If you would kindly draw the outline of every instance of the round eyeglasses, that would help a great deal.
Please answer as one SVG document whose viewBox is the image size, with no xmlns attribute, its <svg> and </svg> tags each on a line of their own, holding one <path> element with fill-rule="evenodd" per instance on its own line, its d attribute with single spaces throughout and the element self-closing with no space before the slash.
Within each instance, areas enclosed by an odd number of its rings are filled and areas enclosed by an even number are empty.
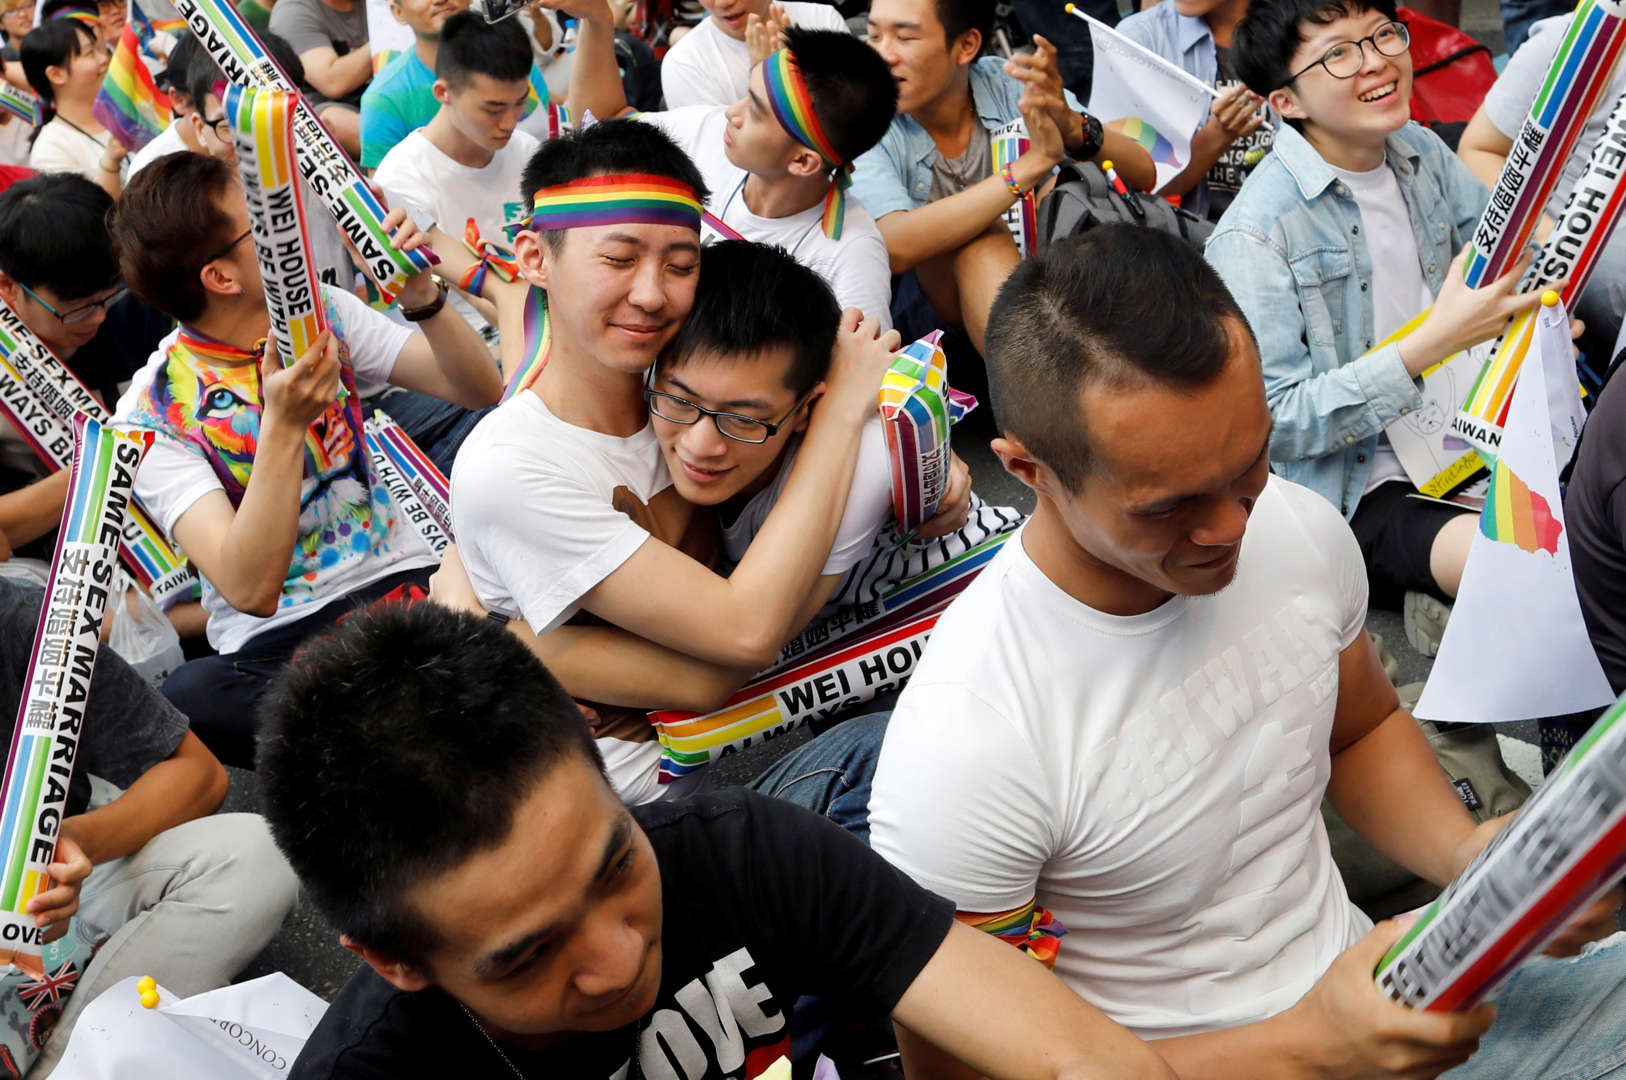
<svg viewBox="0 0 1626 1080">
<path fill-rule="evenodd" d="M 1289 77 L 1288 84 L 1320 65 L 1335 79 L 1350 79 L 1360 71 L 1365 62 L 1364 47 L 1368 42 L 1379 55 L 1390 57 L 1400 56 L 1408 50 L 1410 41 L 1409 29 L 1400 21 L 1387 21 L 1363 39 L 1339 42 L 1328 48 L 1319 59 Z"/>
<path fill-rule="evenodd" d="M 740 414 L 707 409 L 687 399 L 645 387 L 644 396 L 650 410 L 656 416 L 673 423 L 692 426 L 704 417 L 710 417 L 721 435 L 731 440 L 760 445 L 775 436 L 781 428 L 806 402 L 808 395 L 804 395 L 780 420 L 770 422 Z"/>
</svg>

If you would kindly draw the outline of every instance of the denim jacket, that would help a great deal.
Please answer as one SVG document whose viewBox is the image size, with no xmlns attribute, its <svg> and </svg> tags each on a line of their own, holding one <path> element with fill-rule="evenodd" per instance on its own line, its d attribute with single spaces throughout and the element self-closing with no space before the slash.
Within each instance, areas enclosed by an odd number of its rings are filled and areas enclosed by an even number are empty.
<svg viewBox="0 0 1626 1080">
<path fill-rule="evenodd" d="M 1375 268 L 1354 196 L 1302 134 L 1286 124 L 1278 131 L 1274 152 L 1251 174 L 1206 245 L 1206 257 L 1224 280 L 1250 324 L 1258 342 L 1267 397 L 1275 422 L 1270 448 L 1274 471 L 1325 496 L 1349 518 L 1364 491 L 1381 431 L 1422 403 L 1421 382 L 1407 373 L 1395 344 L 1375 350 L 1374 315 L 1370 290 Z M 1412 122 L 1387 139 L 1387 159 L 1406 202 L 1426 282 L 1437 295 L 1453 257 L 1470 237 L 1489 194 L 1485 187 L 1434 133 Z M 1386 246 L 1381 236 L 1374 243 L 1380 257 Z"/>
<path fill-rule="evenodd" d="M 940 157 L 933 138 L 910 114 L 898 113 L 880 143 L 859 157 L 855 164 L 852 193 L 877 222 L 886 214 L 918 208 L 928 203 L 934 165 Z M 1025 84 L 1005 73 L 1003 58 L 986 56 L 974 62 L 969 69 L 970 89 L 974 108 L 981 123 L 990 133 L 1021 119 L 1018 103 Z M 1084 110 L 1070 91 L 1064 91 L 1067 107 L 1079 113 Z"/>
</svg>

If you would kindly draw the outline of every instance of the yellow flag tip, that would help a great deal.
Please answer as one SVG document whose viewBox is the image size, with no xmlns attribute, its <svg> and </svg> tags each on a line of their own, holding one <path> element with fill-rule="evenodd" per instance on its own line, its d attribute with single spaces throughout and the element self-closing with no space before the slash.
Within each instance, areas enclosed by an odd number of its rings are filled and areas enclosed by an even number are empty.
<svg viewBox="0 0 1626 1080">
<path fill-rule="evenodd" d="M 1560 301 L 1560 296 L 1555 290 L 1545 290 L 1541 296 L 1541 303 L 1547 307 L 1556 307 Z"/>
<path fill-rule="evenodd" d="M 1105 160 L 1101 162 L 1101 167 L 1103 171 L 1113 169 L 1114 166 L 1112 160 Z"/>
<path fill-rule="evenodd" d="M 1072 3 L 1067 3 L 1064 8 L 1065 13 L 1073 14 L 1076 10 L 1076 4 Z"/>
</svg>

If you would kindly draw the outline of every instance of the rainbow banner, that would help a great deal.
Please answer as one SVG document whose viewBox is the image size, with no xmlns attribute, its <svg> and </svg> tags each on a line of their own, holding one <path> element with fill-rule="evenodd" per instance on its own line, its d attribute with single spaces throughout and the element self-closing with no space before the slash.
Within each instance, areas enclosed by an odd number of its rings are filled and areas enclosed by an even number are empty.
<svg viewBox="0 0 1626 1080">
<path fill-rule="evenodd" d="M 413 485 L 402 473 L 385 447 L 380 433 L 381 421 L 393 424 L 385 414 L 377 412 L 374 417 L 364 421 L 364 437 L 378 480 L 386 487 L 399 512 L 414 528 L 432 553 L 440 557 L 451 538 L 449 529 L 443 530 L 435 516 L 419 496 Z"/>
<path fill-rule="evenodd" d="M 296 169 L 293 130 L 296 96 L 284 92 L 233 84 L 227 88 L 222 106 L 233 133 L 239 173 L 250 218 L 265 299 L 270 318 L 270 344 L 287 367 L 311 349 L 327 326 L 318 282 L 310 256 L 311 247 L 299 177 Z"/>
<path fill-rule="evenodd" d="M 528 291 L 523 314 L 523 353 L 506 386 L 501 400 L 506 401 L 532 385 L 546 364 L 551 346 L 551 325 L 548 315 L 546 291 L 531 285 Z"/>
<path fill-rule="evenodd" d="M 1519 259 L 1534 230 L 1585 125 L 1599 107 L 1626 44 L 1626 4 L 1620 0 L 1581 0 L 1508 156 L 1507 161 L 1471 239 L 1465 271 L 1466 282 L 1475 289 L 1504 275 Z"/>
<path fill-rule="evenodd" d="M 1577 181 L 1558 222 L 1533 267 L 1528 288 L 1569 279 L 1560 296 L 1570 309 L 1585 290 L 1626 205 L 1626 93 L 1615 103 L 1589 159 L 1586 171 Z M 1496 455 L 1516 382 L 1534 334 L 1535 314 L 1534 309 L 1511 320 L 1500 338 L 1495 341 L 1452 422 L 1452 431 L 1488 457 Z"/>
<path fill-rule="evenodd" d="M 950 427 L 975 406 L 975 399 L 949 390 L 945 355 L 940 345 L 941 331 L 934 331 L 898 353 L 879 390 L 879 405 L 891 462 L 891 494 L 900 533 L 910 535 L 931 518 L 948 485 L 950 460 Z"/>
<path fill-rule="evenodd" d="M 393 302 L 408 278 L 435 265 L 439 260 L 427 248 L 405 253 L 394 250 L 382 224 L 386 213 L 358 170 L 243 19 L 225 0 L 177 0 L 175 6 L 192 32 L 232 83 L 282 91 L 294 98 L 294 133 L 298 168 L 361 257 L 364 268 L 388 304 Z"/>
<path fill-rule="evenodd" d="M 27 90 L 17 87 L 0 77 L 0 110 L 10 114 L 26 122 L 32 126 L 38 126 L 42 119 L 40 102 L 36 95 Z"/>
<path fill-rule="evenodd" d="M 1024 258 L 1033 256 L 1036 250 L 1038 235 L 1035 194 L 1030 191 L 1017 198 L 1005 215 L 1005 219 L 1019 250 Z M 1026 135 L 1013 132 L 1002 132 L 991 139 L 994 175 L 1001 175 L 1004 168 L 1014 164 L 1029 147 L 1031 141 Z"/>
<path fill-rule="evenodd" d="M 1561 929 L 1567 920 L 1613 887 L 1626 869 L 1626 696 L 1605 713 L 1511 821 L 1439 897 L 1380 962 L 1374 974 L 1380 988 L 1392 999 L 1424 1011 L 1460 1011 L 1478 1004 Z"/>
<path fill-rule="evenodd" d="M 1493 541 L 1513 544 L 1529 554 L 1541 550 L 1554 555 L 1563 527 L 1542 495 L 1533 491 L 1500 459 L 1493 472 L 1489 491 L 1480 518 L 1480 529 L 1484 536 Z"/>
<path fill-rule="evenodd" d="M 659 781 L 666 784 L 722 757 L 802 725 L 868 701 L 883 691 L 898 687 L 912 672 L 939 614 L 969 584 L 1014 532 L 1007 530 L 893 588 L 879 600 L 859 605 L 812 626 L 785 646 L 779 661 L 737 692 L 719 709 L 704 715 L 669 709 L 649 713 L 663 747 Z"/>
<path fill-rule="evenodd" d="M 73 423 L 77 415 L 86 415 L 106 425 L 112 416 L 90 391 L 21 320 L 10 306 L 0 297 L 0 410 L 52 471 L 69 466 L 73 453 Z M 138 581 L 162 607 L 197 597 L 197 576 L 137 500 L 124 516 L 121 555 Z"/>
<path fill-rule="evenodd" d="M 394 469 L 410 488 L 416 500 L 433 519 L 436 526 L 449 538 L 453 536 L 449 484 L 446 477 L 403 428 L 382 410 L 375 410 L 374 417 L 367 422 L 370 446 L 375 434 L 380 452 L 388 457 Z"/>
<path fill-rule="evenodd" d="M 103 83 L 92 105 L 93 116 L 121 143 L 132 152 L 140 149 L 168 127 L 172 120 L 171 101 L 156 85 L 150 72 L 139 56 L 140 48 L 135 24 L 127 22 L 114 51 Z"/>
<path fill-rule="evenodd" d="M 121 541 L 123 517 L 131 499 L 135 473 L 154 436 L 150 433 L 114 432 L 88 416 L 77 416 L 70 484 L 0 794 L 0 948 L 37 957 L 42 952 L 44 931 L 25 908 L 46 887 L 64 813 L 105 611 L 116 594 L 116 551 Z"/>
</svg>

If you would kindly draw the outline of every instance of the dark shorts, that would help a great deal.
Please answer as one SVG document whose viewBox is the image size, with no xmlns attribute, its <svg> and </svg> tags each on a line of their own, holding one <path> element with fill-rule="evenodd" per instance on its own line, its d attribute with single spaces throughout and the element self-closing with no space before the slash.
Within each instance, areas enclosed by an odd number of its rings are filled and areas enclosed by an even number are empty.
<svg viewBox="0 0 1626 1080">
<path fill-rule="evenodd" d="M 1362 497 L 1350 522 L 1361 550 L 1370 582 L 1370 602 L 1375 607 L 1398 610 L 1407 591 L 1425 592 L 1449 603 L 1449 599 L 1437 586 L 1430 570 L 1430 554 L 1436 536 L 1449 521 L 1470 511 L 1413 495 L 1415 490 L 1408 481 L 1388 481 Z"/>
</svg>

